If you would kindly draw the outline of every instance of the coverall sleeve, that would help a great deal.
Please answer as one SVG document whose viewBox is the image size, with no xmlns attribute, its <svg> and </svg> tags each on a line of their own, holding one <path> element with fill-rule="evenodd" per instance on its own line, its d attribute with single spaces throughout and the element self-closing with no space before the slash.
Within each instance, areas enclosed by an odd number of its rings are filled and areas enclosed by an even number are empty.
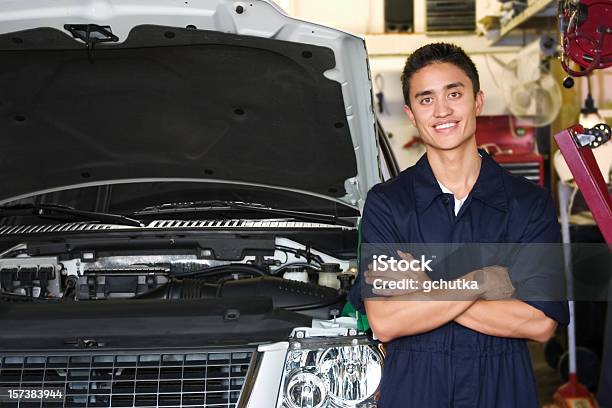
<svg viewBox="0 0 612 408">
<path fill-rule="evenodd" d="M 557 244 L 561 243 L 560 229 L 554 204 L 552 198 L 549 194 L 543 194 L 541 199 L 536 202 L 530 212 L 527 226 L 521 240 L 522 244 L 529 243 L 536 244 L 530 247 L 532 251 L 549 250 L 555 252 L 557 256 L 561 256 L 557 264 L 560 269 L 553 274 L 554 279 L 560 279 L 564 288 L 564 277 L 561 247 L 560 245 L 549 246 L 544 244 Z M 526 303 L 540 310 L 547 316 L 555 320 L 561 325 L 567 325 L 569 322 L 569 312 L 568 303 L 559 296 L 551 300 L 525 300 Z M 533 279 L 533 284 L 537 285 L 542 284 L 542 280 Z M 527 260 L 533 264 L 536 261 L 532 258 Z M 527 246 L 527 253 L 531 251 Z"/>
<path fill-rule="evenodd" d="M 395 223 L 392 211 L 390 207 L 382 195 L 377 192 L 375 187 L 369 191 L 365 202 L 363 214 L 360 225 L 360 254 L 359 273 L 349 295 L 349 299 L 355 308 L 365 314 L 364 297 L 364 292 L 363 273 L 368 269 L 368 263 L 362 255 L 363 246 L 370 244 L 387 244 L 401 242 L 401 239 Z"/>
</svg>

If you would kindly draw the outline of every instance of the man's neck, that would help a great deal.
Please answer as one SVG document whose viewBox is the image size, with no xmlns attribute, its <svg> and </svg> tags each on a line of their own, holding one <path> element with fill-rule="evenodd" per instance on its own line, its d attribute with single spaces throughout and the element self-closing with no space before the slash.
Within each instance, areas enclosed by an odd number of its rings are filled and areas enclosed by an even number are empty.
<svg viewBox="0 0 612 408">
<path fill-rule="evenodd" d="M 469 194 L 477 179 L 480 171 L 481 159 L 474 141 L 463 145 L 456 149 L 450 150 L 441 150 L 430 148 L 427 149 L 427 158 L 436 179 L 443 185 L 453 192 L 454 196 L 458 199 L 462 199 Z"/>
</svg>

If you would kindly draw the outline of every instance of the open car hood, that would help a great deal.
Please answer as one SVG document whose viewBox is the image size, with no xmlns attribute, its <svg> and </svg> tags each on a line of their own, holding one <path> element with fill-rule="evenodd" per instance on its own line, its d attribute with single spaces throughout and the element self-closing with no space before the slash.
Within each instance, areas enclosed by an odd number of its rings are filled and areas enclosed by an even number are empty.
<svg viewBox="0 0 612 408">
<path fill-rule="evenodd" d="M 380 180 L 367 56 L 363 40 L 339 31 L 290 18 L 271 2 L 260 0 L 245 2 L 218 0 L 163 1 L 59 0 L 53 2 L 33 0 L 26 2 L 0 1 L 0 203 L 47 191 L 85 185 L 160 179 L 214 180 L 258 184 L 305 191 L 342 200 L 352 205 L 362 205 L 367 190 Z M 92 24 L 109 28 L 116 41 L 89 43 L 73 37 L 69 30 Z M 101 39 L 99 31 L 90 35 Z"/>
</svg>

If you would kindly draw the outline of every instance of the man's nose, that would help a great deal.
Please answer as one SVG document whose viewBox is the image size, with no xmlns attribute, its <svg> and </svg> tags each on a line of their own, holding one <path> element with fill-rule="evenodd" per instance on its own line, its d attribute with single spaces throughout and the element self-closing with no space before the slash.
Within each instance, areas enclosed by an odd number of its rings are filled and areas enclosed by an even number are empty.
<svg viewBox="0 0 612 408">
<path fill-rule="evenodd" d="M 436 98 L 434 102 L 434 116 L 437 117 L 446 117 L 452 114 L 452 109 L 448 102 L 445 98 Z"/>
</svg>

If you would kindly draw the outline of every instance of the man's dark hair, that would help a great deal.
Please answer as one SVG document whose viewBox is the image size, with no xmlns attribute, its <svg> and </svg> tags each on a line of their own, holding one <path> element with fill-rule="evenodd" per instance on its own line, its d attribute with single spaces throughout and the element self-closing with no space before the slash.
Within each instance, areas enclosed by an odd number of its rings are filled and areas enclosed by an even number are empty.
<svg viewBox="0 0 612 408">
<path fill-rule="evenodd" d="M 426 66 L 436 63 L 450 63 L 456 66 L 465 72 L 472 82 L 474 95 L 480 90 L 479 76 L 475 64 L 460 47 L 453 44 L 445 43 L 433 43 L 424 46 L 418 49 L 407 58 L 401 78 L 402 84 L 403 94 L 406 105 L 410 106 L 409 95 L 409 83 L 412 76 L 419 70 Z"/>
</svg>

